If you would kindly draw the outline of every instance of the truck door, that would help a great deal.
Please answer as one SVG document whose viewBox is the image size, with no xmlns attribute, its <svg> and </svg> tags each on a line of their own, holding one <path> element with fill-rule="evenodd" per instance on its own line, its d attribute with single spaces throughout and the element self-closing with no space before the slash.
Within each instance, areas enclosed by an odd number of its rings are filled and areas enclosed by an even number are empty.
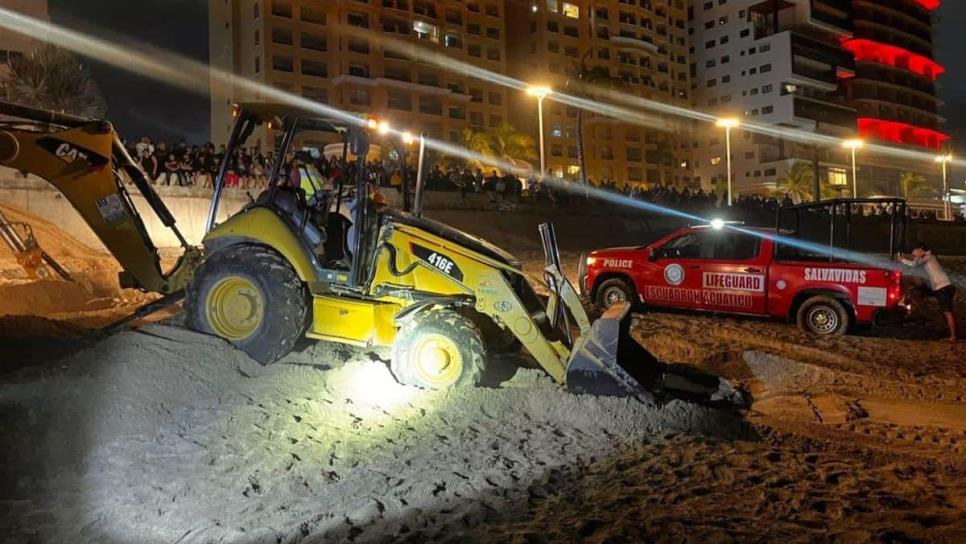
<svg viewBox="0 0 966 544">
<path fill-rule="evenodd" d="M 713 257 L 703 262 L 701 285 L 705 309 L 730 312 L 765 315 L 767 308 L 767 284 L 768 256 L 762 253 L 762 240 L 758 237 L 730 229 L 711 231 L 714 242 Z"/>
<path fill-rule="evenodd" d="M 711 257 L 715 248 L 706 230 L 691 230 L 669 240 L 652 251 L 649 264 L 643 273 L 641 294 L 646 304 L 689 309 L 703 309 L 701 288 L 703 259 Z"/>
</svg>

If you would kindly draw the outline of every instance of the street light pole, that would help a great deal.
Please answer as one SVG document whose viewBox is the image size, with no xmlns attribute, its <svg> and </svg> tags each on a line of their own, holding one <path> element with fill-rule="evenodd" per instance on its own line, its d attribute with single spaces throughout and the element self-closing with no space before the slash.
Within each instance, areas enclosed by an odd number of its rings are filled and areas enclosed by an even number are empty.
<svg viewBox="0 0 966 544">
<path fill-rule="evenodd" d="M 729 207 L 733 205 L 733 179 L 731 151 L 731 130 L 740 125 L 739 120 L 732 118 L 719 119 L 716 123 L 716 126 L 725 129 L 726 139 L 726 157 L 727 179 L 727 204 Z"/>
<path fill-rule="evenodd" d="M 545 154 L 545 140 L 544 127 L 543 104 L 545 96 L 540 96 L 538 99 L 538 113 L 539 135 L 540 169 L 540 175 L 542 180 L 546 175 Z"/>
<path fill-rule="evenodd" d="M 852 176 L 853 194 L 853 198 L 857 198 L 857 177 L 856 154 L 856 147 L 852 147 L 851 150 Z"/>
<path fill-rule="evenodd" d="M 732 206 L 733 202 L 732 181 L 733 176 L 732 171 L 731 146 L 731 128 L 729 125 L 726 129 L 726 161 L 727 175 L 728 207 Z"/>
<path fill-rule="evenodd" d="M 549 87 L 541 86 L 532 86 L 527 89 L 528 94 L 537 98 L 538 104 L 539 145 L 540 159 L 540 176 L 542 181 L 546 176 L 545 143 L 543 107 L 543 100 L 553 92 Z"/>
<path fill-rule="evenodd" d="M 944 215 L 944 220 L 948 221 L 952 219 L 951 205 L 950 200 L 950 193 L 948 179 L 948 164 L 952 159 L 952 155 L 947 153 L 937 157 L 936 161 L 941 163 L 942 171 L 943 193 L 942 192 Z"/>
<path fill-rule="evenodd" d="M 417 217 L 421 217 L 422 207 L 422 202 L 424 190 L 424 172 L 425 150 L 425 133 L 421 133 L 419 137 L 418 160 L 415 200 L 413 210 L 413 214 Z"/>
<path fill-rule="evenodd" d="M 857 179 L 857 172 L 856 151 L 864 145 L 863 141 L 859 139 L 850 139 L 842 142 L 843 147 L 849 148 L 851 153 L 852 179 L 852 198 L 858 198 Z"/>
</svg>

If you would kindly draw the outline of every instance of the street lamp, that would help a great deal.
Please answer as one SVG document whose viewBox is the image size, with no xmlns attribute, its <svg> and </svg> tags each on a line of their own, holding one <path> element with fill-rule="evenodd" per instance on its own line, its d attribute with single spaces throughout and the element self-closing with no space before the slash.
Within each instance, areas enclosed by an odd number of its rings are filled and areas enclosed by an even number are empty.
<svg viewBox="0 0 966 544">
<path fill-rule="evenodd" d="M 527 94 L 538 98 L 538 113 L 539 135 L 540 159 L 540 164 L 541 180 L 545 179 L 546 173 L 544 133 L 543 112 L 543 100 L 553 93 L 552 89 L 546 86 L 529 86 L 527 89 Z"/>
<path fill-rule="evenodd" d="M 944 214 L 944 219 L 949 222 L 952 218 L 950 203 L 950 194 L 948 182 L 948 164 L 953 158 L 950 153 L 945 153 L 936 157 L 935 161 L 941 163 L 942 167 L 943 196 Z"/>
<path fill-rule="evenodd" d="M 740 121 L 735 118 L 721 118 L 716 121 L 717 128 L 724 128 L 726 133 L 726 154 L 727 176 L 727 202 L 728 206 L 732 206 L 733 202 L 732 183 L 733 174 L 732 173 L 731 146 L 731 130 L 736 127 L 740 126 Z"/>
<path fill-rule="evenodd" d="M 842 142 L 843 147 L 850 149 L 852 170 L 852 197 L 857 199 L 857 175 L 856 154 L 856 150 L 862 148 L 864 144 L 863 140 L 859 139 L 849 139 Z"/>
</svg>

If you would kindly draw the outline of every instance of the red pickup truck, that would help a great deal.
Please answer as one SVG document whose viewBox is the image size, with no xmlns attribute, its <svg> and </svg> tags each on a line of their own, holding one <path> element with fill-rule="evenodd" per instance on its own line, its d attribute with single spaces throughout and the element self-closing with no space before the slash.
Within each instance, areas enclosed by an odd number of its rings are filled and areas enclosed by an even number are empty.
<svg viewBox="0 0 966 544">
<path fill-rule="evenodd" d="M 817 255 L 788 244 L 779 244 L 767 236 L 755 236 L 748 231 L 774 235 L 775 229 L 723 228 L 719 225 L 683 228 L 648 246 L 597 250 L 580 259 L 578 275 L 581 291 L 604 309 L 621 302 L 642 303 L 651 306 L 762 316 L 794 320 L 804 330 L 822 335 L 843 334 L 854 324 L 872 324 L 880 314 L 897 310 L 902 298 L 901 273 L 832 259 L 825 255 Z"/>
</svg>

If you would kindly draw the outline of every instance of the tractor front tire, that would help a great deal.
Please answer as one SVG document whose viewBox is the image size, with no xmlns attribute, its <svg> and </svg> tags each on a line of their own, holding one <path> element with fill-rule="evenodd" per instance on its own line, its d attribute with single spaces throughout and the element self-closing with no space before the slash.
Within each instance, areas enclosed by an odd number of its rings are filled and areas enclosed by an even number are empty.
<svg viewBox="0 0 966 544">
<path fill-rule="evenodd" d="M 486 350 L 480 331 L 471 320 L 451 310 L 425 310 L 404 324 L 397 334 L 391 352 L 391 370 L 400 383 L 428 389 L 443 389 L 451 387 L 466 387 L 480 384 L 486 364 Z"/>
<path fill-rule="evenodd" d="M 188 326 L 197 331 L 218 336 L 227 340 L 263 365 L 271 364 L 291 351 L 296 343 L 303 335 L 307 326 L 308 299 L 304 285 L 286 259 L 268 248 L 255 245 L 239 245 L 228 247 L 206 258 L 196 272 L 187 289 L 185 306 Z"/>
</svg>

